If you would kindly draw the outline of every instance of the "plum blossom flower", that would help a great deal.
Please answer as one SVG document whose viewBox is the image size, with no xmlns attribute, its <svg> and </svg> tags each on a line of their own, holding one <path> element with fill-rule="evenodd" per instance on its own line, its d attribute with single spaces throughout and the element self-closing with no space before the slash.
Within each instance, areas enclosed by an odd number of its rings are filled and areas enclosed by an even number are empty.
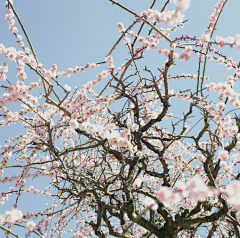
<svg viewBox="0 0 240 238">
<path fill-rule="evenodd" d="M 79 126 L 79 124 L 77 120 L 75 119 L 71 119 L 73 120 L 70 120 L 69 124 L 73 129 L 77 129 Z"/>
<path fill-rule="evenodd" d="M 182 12 L 188 9 L 190 5 L 190 0 L 173 0 L 173 2 L 177 10 L 177 11 L 181 11 Z"/>
<path fill-rule="evenodd" d="M 229 44 L 234 44 L 235 38 L 231 36 L 229 36 L 226 38 L 226 42 Z"/>
<path fill-rule="evenodd" d="M 227 183 L 226 190 L 226 194 L 228 198 L 228 204 L 232 205 L 236 210 L 240 210 L 240 183 L 236 181 L 233 181 L 228 184 Z"/>
<path fill-rule="evenodd" d="M 171 202 L 172 193 L 169 187 L 163 186 L 158 190 L 157 195 L 158 200 L 162 202 L 165 206 L 169 206 L 172 201 Z"/>
<path fill-rule="evenodd" d="M 110 55 L 106 57 L 105 58 L 106 62 L 108 67 L 113 68 L 114 68 L 113 59 L 114 58 Z"/>
<path fill-rule="evenodd" d="M 64 129 L 66 130 L 63 130 L 61 135 L 63 135 L 61 136 L 65 138 L 68 137 L 69 133 L 68 130 Z"/>
<path fill-rule="evenodd" d="M 204 160 L 204 156 L 201 154 L 200 153 L 197 157 L 197 159 L 201 162 L 205 161 Z"/>
<path fill-rule="evenodd" d="M 186 49 L 185 47 L 184 52 L 190 53 L 191 51 L 192 53 L 193 48 L 190 46 L 186 46 Z"/>
<path fill-rule="evenodd" d="M 138 130 L 139 129 L 139 125 L 135 123 L 131 125 L 131 129 L 133 132 Z"/>
<path fill-rule="evenodd" d="M 233 71 L 238 75 L 240 74 L 240 68 L 237 68 Z"/>
<path fill-rule="evenodd" d="M 227 167 L 227 165 L 225 161 L 220 161 L 220 166 L 219 164 L 220 168 L 221 168 L 225 170 Z"/>
<path fill-rule="evenodd" d="M 227 63 L 225 66 L 225 67 L 227 70 L 231 70 L 233 67 L 231 63 Z"/>
<path fill-rule="evenodd" d="M 83 131 L 87 131 L 87 129 L 88 123 L 84 122 L 80 124 L 80 129 Z"/>
<path fill-rule="evenodd" d="M 230 133 L 236 134 L 238 131 L 238 126 L 234 125 L 236 126 L 232 126 L 230 130 L 232 132 Z"/>
<path fill-rule="evenodd" d="M 190 58 L 190 54 L 185 52 L 184 52 L 179 56 L 179 60 L 184 61 L 188 61 Z"/>
<path fill-rule="evenodd" d="M 187 187 L 185 182 L 181 181 L 177 181 L 176 186 L 178 189 L 179 194 L 184 197 L 187 197 L 188 195 Z"/>
<path fill-rule="evenodd" d="M 44 195 L 48 198 L 51 197 L 51 193 L 47 193 Z"/>
<path fill-rule="evenodd" d="M 17 209 L 13 209 L 12 211 L 6 211 L 4 215 L 4 221 L 9 225 L 10 225 L 14 224 L 17 220 L 21 219 L 23 215 L 21 211 Z"/>
<path fill-rule="evenodd" d="M 193 197 L 197 197 L 199 201 L 205 201 L 207 196 L 211 196 L 212 194 L 212 192 L 204 182 L 200 176 L 198 175 L 197 175 L 192 178 L 191 178 L 187 184 L 187 189 L 189 192 L 189 196 Z"/>
<path fill-rule="evenodd" d="M 85 72 L 86 70 L 86 68 L 82 66 L 80 68 L 79 66 L 79 70 L 82 72 Z"/>
<path fill-rule="evenodd" d="M 156 44 L 155 42 L 151 42 L 150 44 L 150 48 L 153 49 L 155 49 L 157 45 Z"/>
<path fill-rule="evenodd" d="M 233 105 L 235 107 L 240 108 L 240 101 L 239 100 L 234 98 Z"/>
<path fill-rule="evenodd" d="M 211 55 L 207 55 L 207 59 L 208 61 L 212 61 L 213 60 L 213 56 Z"/>
<path fill-rule="evenodd" d="M 4 221 L 9 225 L 16 223 L 15 222 L 15 221 L 12 211 L 6 211 L 4 215 Z"/>
<path fill-rule="evenodd" d="M 118 24 L 117 22 L 117 26 L 120 32 L 126 31 L 125 30 L 123 23 L 119 22 Z"/>
<path fill-rule="evenodd" d="M 147 207 L 151 207 L 152 210 L 155 211 L 158 209 L 158 205 L 152 198 L 148 197 L 146 197 L 143 201 L 144 205 Z"/>
<path fill-rule="evenodd" d="M 65 84 L 64 87 L 67 91 L 71 91 L 71 87 L 69 85 Z"/>
<path fill-rule="evenodd" d="M 0 81 L 3 81 L 7 79 L 7 78 L 6 74 L 2 73 L 1 75 L 0 73 Z"/>
<path fill-rule="evenodd" d="M 206 44 L 209 40 L 210 42 L 210 35 L 208 34 L 202 34 L 201 39 L 200 37 L 200 41 L 202 44 Z"/>
<path fill-rule="evenodd" d="M 215 39 L 216 43 L 218 43 L 218 44 L 223 41 L 224 43 L 225 39 L 224 38 L 220 36 L 216 36 Z"/>
<path fill-rule="evenodd" d="M 26 223 L 25 227 L 28 231 L 29 229 L 29 232 L 31 232 L 35 229 L 36 225 L 33 221 L 30 221 Z"/>
<path fill-rule="evenodd" d="M 217 63 L 220 64 L 220 65 L 224 63 L 224 58 L 221 57 L 217 59 Z"/>
<path fill-rule="evenodd" d="M 121 131 L 120 134 L 121 137 L 126 138 L 130 135 L 130 130 L 129 129 L 125 129 Z"/>
<path fill-rule="evenodd" d="M 129 34 L 130 37 L 133 38 L 136 36 L 136 32 L 135 34 L 134 31 L 130 31 Z"/>
<path fill-rule="evenodd" d="M 6 160 L 10 160 L 12 156 L 12 152 L 10 150 L 8 153 L 7 151 L 4 155 L 4 157 Z"/>
<path fill-rule="evenodd" d="M 228 155 L 228 151 L 224 150 L 220 150 L 222 151 L 219 151 L 218 158 L 222 161 L 223 161 L 227 160 L 229 156 Z"/>
<path fill-rule="evenodd" d="M 226 106 L 225 103 L 221 102 L 219 102 L 216 106 L 217 109 L 219 110 L 223 110 L 225 107 Z"/>
</svg>

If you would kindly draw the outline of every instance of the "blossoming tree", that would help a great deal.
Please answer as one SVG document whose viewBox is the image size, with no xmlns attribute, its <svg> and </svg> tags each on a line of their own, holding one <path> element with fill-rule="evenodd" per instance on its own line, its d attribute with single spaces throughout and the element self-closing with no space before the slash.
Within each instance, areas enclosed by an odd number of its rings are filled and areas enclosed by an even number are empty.
<svg viewBox="0 0 240 238">
<path fill-rule="evenodd" d="M 26 31 L 14 8 L 13 1 L 9 0 L 5 3 L 6 13 L 5 18 L 9 26 L 9 30 L 17 40 L 19 48 L 0 46 L 0 54 L 6 59 L 0 66 L 0 86 L 2 91 L 0 97 L 0 126 L 11 128 L 12 124 L 20 124 L 24 133 L 6 139 L 6 143 L 1 148 L 0 172 L 2 184 L 14 184 L 0 194 L 2 209 L 11 197 L 18 195 L 11 211 L 2 212 L 0 219 L 1 237 L 19 236 L 15 230 L 15 226 L 21 226 L 27 236 L 36 237 L 132 237 L 198 237 L 204 233 L 208 237 L 240 237 L 240 186 L 238 168 L 240 153 L 240 120 L 239 116 L 240 98 L 236 85 L 240 79 L 240 69 L 237 63 L 214 48 L 228 45 L 240 52 L 240 35 L 234 32 L 235 36 L 225 38 L 218 36 L 212 39 L 218 20 L 227 0 L 217 0 L 214 11 L 209 18 L 207 29 L 199 36 L 181 35 L 176 38 L 171 38 L 172 32 L 181 32 L 184 22 L 184 11 L 190 7 L 190 0 L 173 0 L 174 10 L 167 10 L 171 5 L 170 0 L 163 4 L 162 9 L 154 10 L 155 0 L 148 10 L 136 13 L 113 0 L 109 0 L 117 10 L 121 8 L 134 17 L 133 23 L 125 28 L 121 22 L 117 23 L 120 36 L 109 52 L 104 56 L 102 62 L 91 63 L 62 71 L 57 71 L 57 65 L 53 65 L 51 69 L 46 69 L 38 60 Z M 24 215 L 17 203 L 21 194 L 39 194 L 51 200 L 54 204 L 33 214 L 30 210 Z M 229 70 L 233 68 L 235 73 L 217 83 L 206 83 L 205 69 L 208 61 L 214 61 Z M 83 85 L 77 85 L 74 89 L 64 83 L 64 77 L 88 72 L 89 68 L 96 69 L 96 78 Z M 194 75 L 171 75 L 176 64 L 182 60 L 186 65 L 194 57 L 198 59 L 198 69 Z M 152 50 L 166 57 L 156 71 L 141 63 Z M 114 52 L 117 47 L 122 47 L 122 41 L 129 53 L 122 65 L 114 65 Z M 169 86 L 174 79 L 179 81 L 186 78 L 194 82 L 186 89 L 173 91 Z M 15 63 L 17 80 L 8 79 L 8 63 Z M 42 177 L 47 177 L 49 184 L 46 190 L 38 189 L 39 183 L 31 178 L 46 179 Z M 30 83 L 27 79 L 28 68 L 36 73 L 36 80 Z M 182 114 L 178 115 L 170 113 L 171 105 L 180 107 Z M 150 31 L 144 35 L 142 31 L 144 24 Z M 18 34 L 18 25 L 25 35 Z M 28 43 L 31 49 L 25 48 L 24 41 Z M 163 41 L 167 48 L 160 48 Z M 104 65 L 103 71 L 97 69 Z M 27 187 L 28 179 L 32 185 Z M 159 28 L 168 24 L 168 28 Z"/>
</svg>

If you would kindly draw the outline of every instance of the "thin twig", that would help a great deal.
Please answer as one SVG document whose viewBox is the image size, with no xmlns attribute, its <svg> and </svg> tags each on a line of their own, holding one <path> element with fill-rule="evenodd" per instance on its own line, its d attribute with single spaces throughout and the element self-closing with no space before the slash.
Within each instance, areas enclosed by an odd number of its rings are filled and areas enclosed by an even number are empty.
<svg viewBox="0 0 240 238">
<path fill-rule="evenodd" d="M 172 42 L 171 39 L 170 39 L 164 34 L 160 31 L 153 25 L 143 18 L 142 19 L 143 21 L 152 28 L 164 38 L 170 43 Z M 115 4 L 127 11 L 133 15 L 138 18 L 140 17 L 139 15 L 132 11 L 127 8 L 119 3 L 113 0 L 108 0 L 110 1 L 114 4 Z"/>
</svg>

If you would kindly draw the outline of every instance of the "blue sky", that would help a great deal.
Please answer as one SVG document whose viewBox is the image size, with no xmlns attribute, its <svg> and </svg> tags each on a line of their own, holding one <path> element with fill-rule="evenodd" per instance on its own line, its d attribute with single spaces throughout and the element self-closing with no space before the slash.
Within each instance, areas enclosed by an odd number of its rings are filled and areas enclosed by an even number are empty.
<svg viewBox="0 0 240 238">
<path fill-rule="evenodd" d="M 73 0 L 66 1 L 60 0 L 45 0 L 37 1 L 26 0 L 22 1 L 14 1 L 14 6 L 24 26 L 31 41 L 39 62 L 41 62 L 45 68 L 50 69 L 53 64 L 57 64 L 58 70 L 65 71 L 70 67 L 81 66 L 85 66 L 87 62 L 103 62 L 105 57 L 120 36 L 120 34 L 116 26 L 117 22 L 122 22 L 126 28 L 135 20 L 135 17 L 107 0 L 90 0 L 86 1 L 82 0 L 77 1 Z M 219 1 L 213 0 L 192 0 L 190 7 L 185 13 L 185 19 L 189 19 L 184 28 L 180 28 L 170 36 L 171 40 L 185 34 L 201 36 L 205 32 L 209 16 L 214 12 L 214 5 Z M 224 37 L 231 36 L 235 36 L 236 33 L 240 33 L 240 19 L 239 14 L 240 4 L 239 0 L 229 0 L 226 4 L 220 19 L 217 25 L 217 30 L 214 35 L 220 35 Z M 13 36 L 8 30 L 7 22 L 4 19 L 6 11 L 3 0 L 0 6 L 0 43 L 2 43 L 7 47 L 15 47 L 19 49 Z M 59 79 L 63 86 L 66 82 L 67 85 L 80 87 L 88 81 L 95 79 L 96 74 L 106 67 L 104 65 L 94 70 L 89 68 L 84 74 L 79 74 L 69 78 Z M 206 76 L 210 77 L 210 82 L 214 82 L 225 81 L 227 76 L 234 74 L 233 70 L 227 72 L 224 67 L 219 65 L 215 62 L 211 62 L 207 65 Z M 192 56 L 191 62 L 182 62 L 176 61 L 177 65 L 169 71 L 173 75 L 179 75 L 182 73 L 190 74 L 197 73 L 197 67 L 198 57 Z M 154 0 L 117 0 L 122 4 L 137 13 L 149 8 Z M 157 68 L 162 66 L 166 58 L 157 54 L 156 52 L 147 52 L 144 63 L 157 74 Z M 113 54 L 114 62 L 117 68 L 129 57 L 122 41 Z M 13 136 L 22 131 L 20 126 L 0 128 L 0 145 L 3 145 L 7 136 Z M 170 87 L 176 91 L 180 88 L 186 88 L 188 84 L 195 85 L 196 82 L 190 82 L 188 78 L 181 81 L 170 82 Z M 227 46 L 219 50 L 229 57 L 233 57 L 233 60 L 238 62 L 240 57 L 240 53 Z M 15 64 L 10 64 L 10 71 L 7 75 L 12 82 L 16 82 L 16 71 L 14 70 Z M 29 204 L 26 196 L 26 200 L 20 198 L 21 210 L 26 211 Z M 27 70 L 28 74 L 27 84 L 38 79 L 33 73 Z M 31 198 L 32 210 L 41 200 L 40 196 Z M 165 1 L 157 0 L 153 9 L 161 10 Z M 6 205 L 0 208 L 0 214 L 11 207 L 11 200 Z M 182 113 L 182 109 L 174 106 L 171 109 L 173 113 Z M 164 48 L 169 46 L 163 39 L 159 46 Z M 133 30 L 137 32 L 141 24 L 137 24 Z M 150 29 L 145 25 L 142 35 Z M 18 23 L 15 23 L 19 30 L 19 34 L 23 35 Z M 4 57 L 0 55 L 0 62 L 5 61 Z M 169 27 L 169 26 L 157 24 L 158 27 Z M 27 46 L 27 42 L 24 37 L 24 42 Z M 169 9 L 175 9 L 171 5 Z M 42 186 L 40 182 L 38 186 Z"/>
</svg>

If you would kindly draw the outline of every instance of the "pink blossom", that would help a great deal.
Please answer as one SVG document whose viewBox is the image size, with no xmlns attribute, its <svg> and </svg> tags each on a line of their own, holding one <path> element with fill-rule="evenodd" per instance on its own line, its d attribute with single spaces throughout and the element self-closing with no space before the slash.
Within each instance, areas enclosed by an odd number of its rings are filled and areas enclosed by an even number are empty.
<svg viewBox="0 0 240 238">
<path fill-rule="evenodd" d="M 225 67 L 227 70 L 231 70 L 233 67 L 231 63 L 227 63 L 225 66 Z"/>
<path fill-rule="evenodd" d="M 17 220 L 21 219 L 23 215 L 21 211 L 15 208 L 12 210 L 12 211 L 15 218 L 15 220 Z"/>
<path fill-rule="evenodd" d="M 212 61 L 213 60 L 213 56 L 211 55 L 207 55 L 207 59 L 208 61 Z"/>
<path fill-rule="evenodd" d="M 171 24 L 171 25 L 175 23 L 178 23 L 183 21 L 185 16 L 185 15 L 180 12 L 183 11 L 183 7 L 182 9 L 174 12 L 171 16 L 171 21 L 167 24 Z M 180 23 L 180 27 L 181 27 L 181 23 Z M 171 11 L 167 12 L 170 13 L 170 12 Z"/>
<path fill-rule="evenodd" d="M 187 46 L 184 50 L 184 52 L 190 53 L 191 51 L 192 53 L 193 48 L 191 46 Z"/>
<path fill-rule="evenodd" d="M 226 170 L 227 166 L 226 161 L 220 161 L 220 166 L 219 164 L 220 168 L 221 168 L 225 170 Z"/>
<path fill-rule="evenodd" d="M 155 42 L 151 42 L 150 44 L 150 48 L 153 49 L 157 48 L 156 47 L 156 43 Z"/>
<path fill-rule="evenodd" d="M 130 37 L 133 38 L 137 35 L 133 32 L 135 31 L 130 31 L 129 34 Z"/>
<path fill-rule="evenodd" d="M 173 2 L 177 10 L 182 12 L 188 9 L 190 5 L 190 0 L 173 0 Z"/>
<path fill-rule="evenodd" d="M 216 106 L 218 110 L 223 110 L 225 107 L 226 106 L 225 103 L 221 102 L 219 102 Z"/>
<path fill-rule="evenodd" d="M 164 53 L 164 49 L 160 48 L 158 48 L 157 51 L 159 54 L 163 54 Z"/>
<path fill-rule="evenodd" d="M 157 195 L 157 197 L 159 201 L 160 201 L 166 206 L 170 205 L 171 201 L 171 199 L 170 199 L 172 195 L 172 193 L 169 187 L 163 186 L 158 190 Z"/>
<path fill-rule="evenodd" d="M 25 227 L 28 231 L 29 229 L 29 232 L 31 232 L 35 229 L 36 225 L 33 221 L 30 221 L 26 223 Z"/>
<path fill-rule="evenodd" d="M 205 201 L 207 196 L 211 196 L 212 194 L 211 190 L 209 189 L 203 181 L 201 177 L 198 175 L 197 175 L 192 178 L 191 178 L 187 184 L 187 189 L 189 192 L 189 196 L 194 197 L 198 197 L 196 198 L 200 201 Z"/>
<path fill-rule="evenodd" d="M 113 68 L 114 68 L 113 59 L 114 58 L 110 55 L 106 57 L 105 58 L 106 62 L 108 66 L 108 67 Z"/>
<path fill-rule="evenodd" d="M 123 23 L 119 22 L 118 24 L 117 22 L 117 26 L 120 32 L 125 31 Z"/>
<path fill-rule="evenodd" d="M 226 187 L 226 194 L 228 198 L 228 204 L 232 205 L 236 210 L 240 210 L 240 183 L 236 181 L 233 181 L 229 183 Z"/>
<path fill-rule="evenodd" d="M 225 41 L 223 40 L 219 42 L 219 46 L 222 47 L 225 45 Z"/>
<path fill-rule="evenodd" d="M 3 81 L 7 79 L 7 78 L 6 74 L 2 73 L 1 75 L 0 73 L 0 81 Z"/>
<path fill-rule="evenodd" d="M 179 60 L 186 61 L 188 61 L 190 58 L 190 54 L 185 52 L 184 52 L 179 56 Z"/>
<path fill-rule="evenodd" d="M 197 159 L 201 162 L 205 161 L 204 160 L 204 156 L 201 154 L 200 153 L 197 157 Z"/>
<path fill-rule="evenodd" d="M 44 195 L 48 198 L 51 197 L 51 193 L 47 193 Z"/>
<path fill-rule="evenodd" d="M 158 209 L 158 205 L 152 198 L 148 197 L 146 197 L 143 201 L 144 205 L 147 207 L 151 207 L 152 210 L 155 211 Z"/>
<path fill-rule="evenodd" d="M 228 155 L 228 151 L 224 150 L 220 150 L 222 151 L 219 151 L 218 158 L 222 161 L 223 161 L 227 160 L 229 156 Z"/>
<path fill-rule="evenodd" d="M 22 212 L 16 209 L 11 210 L 13 211 L 6 211 L 4 216 L 4 220 L 8 225 L 12 225 L 13 224 L 18 220 L 22 218 Z"/>
<path fill-rule="evenodd" d="M 188 193 L 186 189 L 187 189 L 186 184 L 185 182 L 179 181 L 176 183 L 176 187 L 178 188 L 178 192 L 179 192 L 181 196 L 186 197 L 188 196 Z"/>
<path fill-rule="evenodd" d="M 200 37 L 200 42 L 203 44 L 205 44 L 210 41 L 210 35 L 208 34 L 202 34 L 201 39 Z"/>
<path fill-rule="evenodd" d="M 220 64 L 220 65 L 224 63 L 224 58 L 221 57 L 217 59 L 217 63 Z"/>
</svg>

